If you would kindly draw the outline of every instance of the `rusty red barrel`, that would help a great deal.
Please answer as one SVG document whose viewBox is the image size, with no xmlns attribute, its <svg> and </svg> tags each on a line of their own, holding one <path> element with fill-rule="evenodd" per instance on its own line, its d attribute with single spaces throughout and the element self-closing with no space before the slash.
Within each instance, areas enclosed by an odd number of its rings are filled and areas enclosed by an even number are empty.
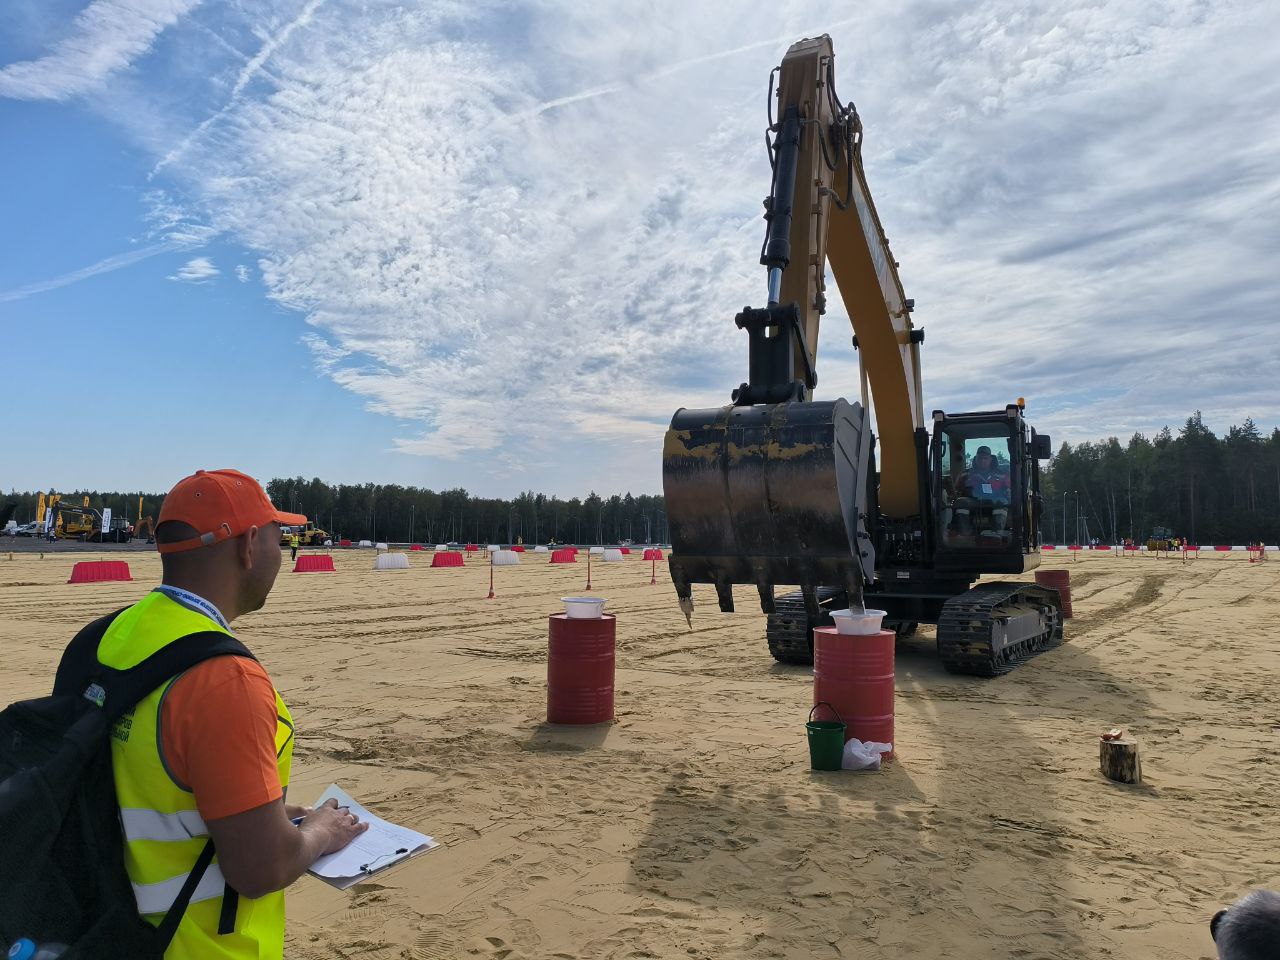
<svg viewBox="0 0 1280 960">
<path fill-rule="evenodd" d="M 610 614 L 597 618 L 571 618 L 563 613 L 550 615 L 548 661 L 548 722 L 560 724 L 595 724 L 610 721 L 614 716 L 614 689 L 616 618 Z"/>
<path fill-rule="evenodd" d="M 894 744 L 894 631 L 884 630 L 868 635 L 847 635 L 838 633 L 835 627 L 819 627 L 814 630 L 814 703 L 828 702 L 846 723 L 846 739 Z"/>
<path fill-rule="evenodd" d="M 1064 620 L 1072 617 L 1072 602 L 1070 584 L 1070 570 L 1037 570 L 1035 574 L 1036 584 L 1058 590 L 1061 600 Z"/>
</svg>

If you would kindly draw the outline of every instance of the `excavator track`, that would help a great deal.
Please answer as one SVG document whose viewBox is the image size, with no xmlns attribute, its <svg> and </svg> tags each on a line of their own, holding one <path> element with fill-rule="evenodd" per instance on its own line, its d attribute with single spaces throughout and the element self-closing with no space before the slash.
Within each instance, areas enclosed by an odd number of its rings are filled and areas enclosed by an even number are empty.
<svg viewBox="0 0 1280 960">
<path fill-rule="evenodd" d="M 770 654 L 781 664 L 808 665 L 813 663 L 812 634 L 813 626 L 828 626 L 834 623 L 828 611 L 841 608 L 835 604 L 846 596 L 843 590 L 819 587 L 816 592 L 821 610 L 817 624 L 811 622 L 806 611 L 802 592 L 796 591 L 775 599 L 775 612 L 768 616 L 766 633 Z"/>
<path fill-rule="evenodd" d="M 979 585 L 945 602 L 937 627 L 938 652 L 948 672 L 990 677 L 1004 674 L 1037 654 L 1062 644 L 1063 636 L 1061 602 L 1057 591 L 1034 584 L 1011 582 L 996 582 Z"/>
</svg>

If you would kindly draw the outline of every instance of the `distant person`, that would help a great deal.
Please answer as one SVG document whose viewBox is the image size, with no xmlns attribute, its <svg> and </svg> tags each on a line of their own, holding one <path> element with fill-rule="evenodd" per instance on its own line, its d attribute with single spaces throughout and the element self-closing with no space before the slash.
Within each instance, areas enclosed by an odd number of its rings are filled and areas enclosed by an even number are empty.
<svg viewBox="0 0 1280 960">
<path fill-rule="evenodd" d="M 1280 893 L 1268 890 L 1255 890 L 1238 900 L 1228 908 L 1215 914 L 1210 923 L 1211 935 L 1217 947 L 1219 960 L 1280 960 Z"/>
<path fill-rule="evenodd" d="M 291 560 L 297 561 L 297 553 L 300 543 L 300 538 L 296 531 L 292 531 L 289 539 L 291 550 Z"/>
<path fill-rule="evenodd" d="M 210 837 L 217 857 L 202 879 L 167 951 L 164 960 L 255 960 L 282 957 L 285 926 L 284 890 L 320 857 L 345 847 L 368 827 L 336 802 L 313 810 L 285 802 L 295 736 L 291 714 L 260 663 L 239 656 L 215 656 L 158 687 L 118 724 L 111 743 L 113 773 L 125 839 L 125 862 L 141 916 L 158 926 Z M 126 668 L 184 636 L 201 632 L 230 633 L 230 622 L 265 605 L 281 564 L 280 525 L 305 522 L 305 517 L 277 512 L 256 480 L 234 470 L 201 471 L 178 482 L 164 500 L 155 533 L 162 564 L 162 584 L 114 618 L 98 645 L 98 659 L 109 667 Z"/>
</svg>

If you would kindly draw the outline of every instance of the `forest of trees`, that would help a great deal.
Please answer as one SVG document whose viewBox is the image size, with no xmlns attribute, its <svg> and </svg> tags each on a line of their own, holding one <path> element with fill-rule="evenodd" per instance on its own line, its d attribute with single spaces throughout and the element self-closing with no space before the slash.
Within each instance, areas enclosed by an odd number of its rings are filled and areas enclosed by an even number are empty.
<svg viewBox="0 0 1280 960">
<path fill-rule="evenodd" d="M 1094 537 L 1111 544 L 1130 538 L 1142 543 L 1158 528 L 1199 543 L 1280 542 L 1280 427 L 1265 437 L 1250 418 L 1218 438 L 1195 412 L 1175 434 L 1166 427 L 1149 439 L 1138 432 L 1122 445 L 1117 438 L 1062 446 L 1043 473 L 1044 508 L 1041 535 L 1050 543 L 1076 542 Z M 389 484 L 338 485 L 300 478 L 270 480 L 266 489 L 279 508 L 308 515 L 327 531 L 349 538 L 408 542 L 538 542 L 615 543 L 628 538 L 637 542 L 667 542 L 669 537 L 663 497 L 631 494 L 564 499 L 526 491 L 513 499 L 477 498 L 460 489 L 440 491 Z M 78 491 L 63 494 L 76 504 L 86 492 L 94 508 L 111 507 L 115 517 L 138 518 L 138 497 L 143 497 L 141 516 L 158 516 L 163 494 Z M 36 493 L 13 493 L 2 500 L 17 503 L 15 518 L 21 523 L 35 518 Z"/>
<path fill-rule="evenodd" d="M 1129 538 L 1143 543 L 1158 526 L 1193 543 L 1242 544 L 1259 541 L 1274 544 L 1280 539 L 1280 428 L 1264 436 L 1251 419 L 1230 428 L 1221 439 L 1205 426 L 1198 410 L 1175 434 L 1166 427 L 1149 439 L 1138 432 L 1123 446 L 1117 438 L 1074 446 L 1063 444 L 1041 480 L 1045 504 L 1042 532 L 1048 543 L 1071 543 L 1098 536 L 1106 544 Z"/>
<path fill-rule="evenodd" d="M 278 509 L 305 514 L 329 533 L 355 540 L 365 539 L 401 542 L 537 542 L 616 543 L 627 538 L 636 542 L 666 542 L 668 535 L 664 501 L 661 496 L 623 494 L 604 497 L 592 492 L 585 498 L 562 499 L 528 491 L 510 500 L 473 497 L 462 489 L 439 491 L 391 484 L 333 485 L 318 479 L 272 479 L 265 487 Z M 61 492 L 66 500 L 78 505 L 87 493 L 93 508 L 111 507 L 114 516 L 132 520 L 150 515 L 157 518 L 164 493 L 109 493 L 81 490 Z M 13 517 L 20 523 L 35 519 L 37 493 L 12 493 L 1 502 L 18 504 Z"/>
</svg>

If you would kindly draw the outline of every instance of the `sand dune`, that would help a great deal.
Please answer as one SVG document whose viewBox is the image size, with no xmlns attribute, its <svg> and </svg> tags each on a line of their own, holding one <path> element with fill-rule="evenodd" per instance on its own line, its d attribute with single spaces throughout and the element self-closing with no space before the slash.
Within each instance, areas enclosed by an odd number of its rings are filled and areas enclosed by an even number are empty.
<svg viewBox="0 0 1280 960">
<path fill-rule="evenodd" d="M 535 556 L 497 572 L 497 601 L 486 601 L 488 567 L 429 570 L 429 554 L 413 555 L 410 571 L 372 572 L 369 552 L 339 552 L 336 574 L 283 574 L 267 608 L 236 623 L 291 705 L 300 731 L 291 799 L 307 801 L 335 779 L 376 811 L 435 836 L 444 846 L 343 894 L 305 877 L 290 891 L 287 957 L 308 960 L 480 957 L 1202 958 L 1214 955 L 1206 924 L 1213 911 L 1253 884 L 1280 885 L 1276 852 L 1278 656 L 1273 623 L 1280 586 L 1280 561 L 1250 566 L 1243 554 L 1207 556 L 1197 561 L 1089 556 L 1070 567 L 1076 614 L 1064 645 L 995 680 L 951 677 L 937 666 L 930 631 L 898 645 L 897 759 L 877 774 L 812 774 L 802 728 L 811 693 L 808 670 L 775 665 L 767 654 L 760 613 L 717 614 L 708 591 L 688 631 L 662 569 L 651 587 L 647 562 L 593 565 L 596 592 L 618 616 L 618 720 L 606 729 L 545 726 L 545 616 L 585 581 L 585 565 L 551 566 Z M 130 553 L 134 584 L 66 585 L 72 556 L 0 558 L 0 635 L 6 655 L 0 695 L 5 701 L 46 692 L 60 650 L 79 624 L 136 598 L 159 578 L 157 557 Z M 1112 725 L 1125 725 L 1141 740 L 1146 784 L 1122 788 L 1099 777 L 1095 737 Z"/>
</svg>

